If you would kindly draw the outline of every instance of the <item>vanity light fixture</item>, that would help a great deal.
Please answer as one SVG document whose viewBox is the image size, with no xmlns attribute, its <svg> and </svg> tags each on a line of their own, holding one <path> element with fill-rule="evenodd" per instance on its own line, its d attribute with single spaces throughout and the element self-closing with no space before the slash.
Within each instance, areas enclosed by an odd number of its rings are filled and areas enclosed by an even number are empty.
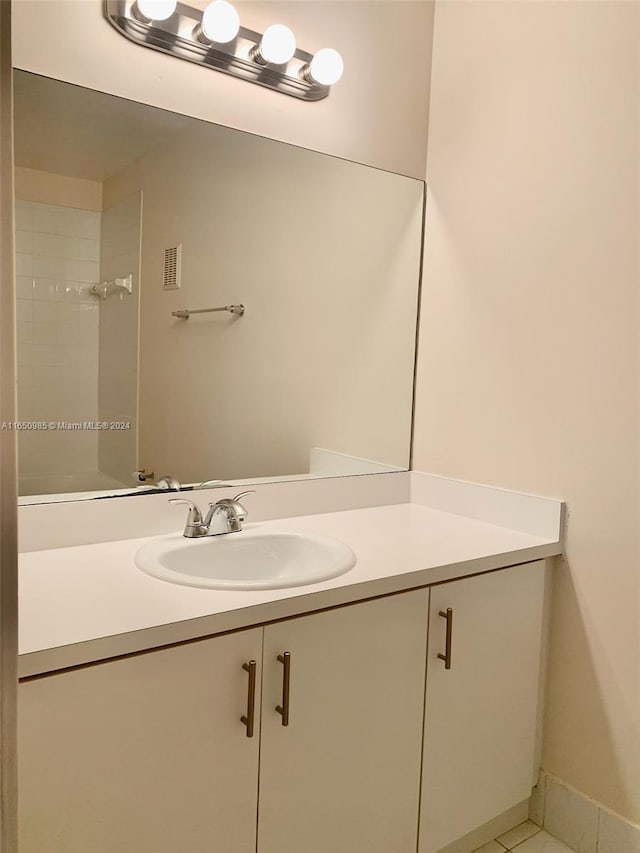
<svg viewBox="0 0 640 853">
<path fill-rule="evenodd" d="M 104 0 L 105 17 L 122 35 L 138 44 L 257 84 L 303 100 L 320 100 L 328 96 L 331 86 L 341 78 L 344 66 L 341 55 L 332 48 L 323 48 L 314 55 L 297 47 L 295 36 L 291 29 L 283 24 L 270 25 L 263 34 L 241 26 L 238 12 L 228 0 L 214 0 L 202 11 L 175 0 Z"/>
<path fill-rule="evenodd" d="M 177 6 L 177 0 L 135 0 L 132 8 L 134 13 L 142 22 L 165 21 L 173 15 Z"/>
<path fill-rule="evenodd" d="M 280 24 L 268 26 L 259 44 L 250 53 L 251 58 L 263 65 L 269 64 L 282 65 L 288 63 L 295 53 L 296 49 L 296 41 L 293 33 L 287 26 Z"/>
<path fill-rule="evenodd" d="M 234 40 L 239 32 L 240 24 L 239 14 L 232 4 L 226 0 L 215 0 L 206 7 L 203 13 L 201 23 L 196 29 L 197 37 L 206 44 L 216 43 L 221 44 L 226 44 Z"/>
<path fill-rule="evenodd" d="M 329 86 L 334 84 L 339 81 L 342 76 L 344 68 L 344 64 L 341 55 L 335 50 L 331 48 L 323 48 L 316 53 L 310 63 L 303 68 L 302 72 L 304 77 L 321 85 Z"/>
</svg>

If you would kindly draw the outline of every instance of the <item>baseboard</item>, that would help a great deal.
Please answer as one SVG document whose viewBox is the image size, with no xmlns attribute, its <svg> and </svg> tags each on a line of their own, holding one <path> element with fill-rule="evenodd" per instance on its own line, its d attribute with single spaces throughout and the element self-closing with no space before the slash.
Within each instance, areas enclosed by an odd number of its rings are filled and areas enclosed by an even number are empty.
<svg viewBox="0 0 640 853">
<path fill-rule="evenodd" d="M 490 821 L 474 830 L 455 842 L 441 849 L 438 853 L 471 853 L 519 824 L 527 820 L 529 808 L 529 801 L 525 800 L 502 813 Z"/>
<path fill-rule="evenodd" d="M 613 812 L 556 777 L 543 771 L 530 799 L 529 818 L 577 853 L 640 853 L 640 827 Z"/>
</svg>

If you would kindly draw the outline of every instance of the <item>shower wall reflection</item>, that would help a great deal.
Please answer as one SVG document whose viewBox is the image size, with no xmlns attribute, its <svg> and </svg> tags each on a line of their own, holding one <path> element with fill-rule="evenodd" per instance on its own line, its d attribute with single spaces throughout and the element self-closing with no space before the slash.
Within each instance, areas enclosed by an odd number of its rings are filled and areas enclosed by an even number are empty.
<svg viewBox="0 0 640 853">
<path fill-rule="evenodd" d="M 29 427 L 19 430 L 19 490 L 22 495 L 118 488 L 129 484 L 137 463 L 137 392 L 140 238 L 140 193 L 105 211 L 88 208 L 99 206 L 99 185 L 57 177 L 54 184 L 47 173 L 18 168 L 16 184 L 17 303 L 18 378 L 20 423 Z M 96 282 L 133 273 L 133 293 L 112 296 L 104 300 L 90 292 Z M 88 425 L 116 421 L 129 425 L 121 430 L 92 429 Z M 56 204 L 34 199 L 56 199 Z"/>
</svg>

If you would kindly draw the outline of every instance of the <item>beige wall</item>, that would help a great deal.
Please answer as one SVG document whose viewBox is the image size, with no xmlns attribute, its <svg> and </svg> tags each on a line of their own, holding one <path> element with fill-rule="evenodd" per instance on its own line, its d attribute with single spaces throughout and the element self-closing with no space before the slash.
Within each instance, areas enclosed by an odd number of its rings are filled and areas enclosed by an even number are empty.
<svg viewBox="0 0 640 853">
<path fill-rule="evenodd" d="M 16 0 L 14 16 L 14 62 L 17 67 L 335 155 L 417 177 L 424 178 L 426 148 L 433 2 L 398 2 L 394 0 L 281 2 L 238 2 L 243 24 L 261 32 L 272 22 L 284 22 L 294 29 L 300 46 L 312 52 L 329 44 L 342 52 L 347 70 L 328 98 L 318 103 L 305 103 L 135 45 L 116 32 L 104 18 L 100 0 Z M 192 5 L 204 8 L 208 0 L 193 0 Z"/>
<path fill-rule="evenodd" d="M 15 167 L 15 197 L 21 201 L 42 203 L 74 208 L 91 211 L 102 211 L 102 183 L 83 179 L 75 178 L 34 169 L 22 167 Z"/>
<path fill-rule="evenodd" d="M 158 475 L 169 472 L 184 483 L 214 478 L 247 478 L 308 472 L 310 448 L 318 447 L 405 468 L 409 463 L 415 319 L 420 260 L 423 183 L 229 130 L 196 123 L 194 128 L 104 183 L 105 209 L 133 191 L 143 189 L 140 368 L 140 465 Z M 164 292 L 162 286 L 163 251 L 182 244 L 182 289 Z M 242 319 L 218 313 L 182 321 L 171 316 L 172 310 L 215 307 L 232 303 L 247 305 Z"/>
<path fill-rule="evenodd" d="M 415 436 L 415 468 L 567 499 L 570 508 L 566 560 L 557 565 L 544 756 L 545 768 L 629 819 L 640 821 L 640 573 L 638 539 L 639 360 L 638 263 L 639 140 L 638 136 L 640 7 L 637 3 L 439 2 L 435 18 L 428 167 L 427 234 Z"/>
</svg>

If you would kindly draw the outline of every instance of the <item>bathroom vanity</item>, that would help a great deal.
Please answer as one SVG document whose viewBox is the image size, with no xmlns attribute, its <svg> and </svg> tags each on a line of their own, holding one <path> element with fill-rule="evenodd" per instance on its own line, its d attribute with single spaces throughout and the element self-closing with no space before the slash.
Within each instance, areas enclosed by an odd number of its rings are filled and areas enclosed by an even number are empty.
<svg viewBox="0 0 640 853">
<path fill-rule="evenodd" d="M 23 558 L 24 650 L 20 691 L 21 837 L 24 852 L 114 853 L 264 853 L 436 853 L 479 827 L 523 807 L 535 782 L 545 627 L 547 557 L 559 551 L 557 541 L 411 503 L 256 523 L 247 527 L 333 535 L 352 547 L 359 560 L 350 572 L 322 583 L 296 588 L 241 592 L 182 587 L 147 576 L 133 566 L 133 555 L 146 540 L 129 540 L 26 554 Z M 49 596 L 49 617 L 34 596 L 37 589 Z"/>
<path fill-rule="evenodd" d="M 466 853 L 523 820 L 538 767 L 548 559 L 561 552 L 561 503 L 409 472 L 424 216 L 425 183 L 25 72 L 15 72 L 19 416 L 20 534 L 19 790 L 21 853 Z M 185 559 L 197 577 L 213 544 L 180 537 L 184 522 L 167 493 L 127 495 L 156 485 L 215 509 L 191 514 L 190 533 L 216 532 L 230 555 L 218 575 L 237 587 L 238 547 L 255 556 L 267 547 L 277 588 L 214 589 L 178 584 Z M 250 525 L 227 535 L 217 505 L 231 506 L 245 487 L 258 490 L 247 503 Z M 82 178 L 91 203 L 79 200 L 71 178 Z M 52 180 L 66 193 L 63 204 L 46 194 Z M 277 563 L 275 541 L 288 566 Z"/>
</svg>

